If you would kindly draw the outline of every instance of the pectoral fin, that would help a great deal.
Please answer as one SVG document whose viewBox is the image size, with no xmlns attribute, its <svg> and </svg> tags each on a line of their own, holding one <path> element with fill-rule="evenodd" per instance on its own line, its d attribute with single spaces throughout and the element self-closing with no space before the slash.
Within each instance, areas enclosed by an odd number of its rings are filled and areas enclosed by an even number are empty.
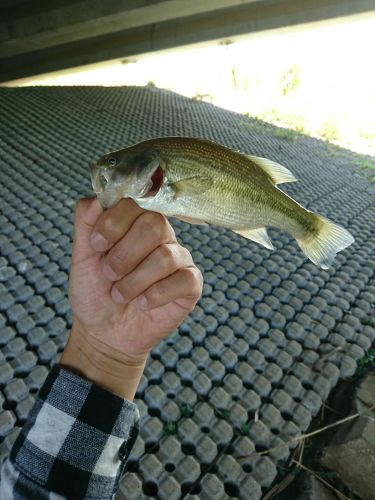
<svg viewBox="0 0 375 500">
<path fill-rule="evenodd" d="M 240 235 L 257 243 L 273 251 L 274 247 L 269 237 L 265 227 L 261 227 L 263 228 L 239 230 L 234 230 L 235 233 Z"/>
<path fill-rule="evenodd" d="M 209 177 L 198 175 L 182 179 L 171 184 L 176 196 L 182 196 L 186 194 L 192 195 L 196 195 L 201 194 L 207 191 L 212 185 L 212 181 Z"/>
<path fill-rule="evenodd" d="M 249 159 L 263 170 L 267 174 L 270 179 L 275 185 L 285 183 L 298 181 L 297 180 L 292 172 L 291 172 L 285 167 L 271 160 L 264 158 L 254 156 L 250 155 L 246 155 L 248 159 Z"/>
</svg>

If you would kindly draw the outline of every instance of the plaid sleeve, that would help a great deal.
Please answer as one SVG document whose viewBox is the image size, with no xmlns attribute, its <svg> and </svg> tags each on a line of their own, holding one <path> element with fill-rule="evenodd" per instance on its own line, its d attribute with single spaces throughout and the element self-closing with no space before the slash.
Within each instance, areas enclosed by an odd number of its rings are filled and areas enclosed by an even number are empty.
<svg viewBox="0 0 375 500">
<path fill-rule="evenodd" d="M 1 498 L 12 499 L 36 498 L 41 499 L 63 498 L 76 499 L 110 499 L 116 489 L 126 461 L 138 433 L 139 414 L 136 405 L 119 397 L 56 365 L 51 371 L 25 424 L 10 453 L 10 458 L 3 466 L 0 494 Z"/>
</svg>

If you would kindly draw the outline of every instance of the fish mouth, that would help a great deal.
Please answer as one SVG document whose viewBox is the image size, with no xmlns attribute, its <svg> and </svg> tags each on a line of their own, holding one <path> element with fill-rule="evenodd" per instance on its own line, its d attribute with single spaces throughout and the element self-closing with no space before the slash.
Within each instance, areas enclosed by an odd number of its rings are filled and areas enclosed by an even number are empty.
<svg viewBox="0 0 375 500">
<path fill-rule="evenodd" d="M 145 192 L 142 196 L 143 198 L 156 196 L 162 186 L 164 179 L 164 171 L 160 165 L 154 170 L 154 171 L 150 179 L 150 181 L 146 187 Z"/>
<path fill-rule="evenodd" d="M 92 162 L 89 166 L 90 170 L 90 174 L 92 187 L 95 194 L 99 194 L 103 192 L 103 188 L 100 183 L 99 177 L 100 173 L 100 169 L 98 165 L 94 162 Z"/>
</svg>

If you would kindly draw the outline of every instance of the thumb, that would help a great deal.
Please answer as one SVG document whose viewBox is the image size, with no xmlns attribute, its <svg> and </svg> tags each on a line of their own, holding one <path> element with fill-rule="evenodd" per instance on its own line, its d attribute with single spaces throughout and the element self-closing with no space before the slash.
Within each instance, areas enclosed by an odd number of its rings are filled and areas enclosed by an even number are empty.
<svg viewBox="0 0 375 500">
<path fill-rule="evenodd" d="M 77 263 L 90 257 L 96 254 L 95 250 L 91 247 L 90 240 L 91 235 L 96 222 L 103 211 L 97 199 L 98 198 L 83 198 L 78 201 L 75 208 L 74 227 L 74 236 L 73 245 L 72 262 Z"/>
</svg>

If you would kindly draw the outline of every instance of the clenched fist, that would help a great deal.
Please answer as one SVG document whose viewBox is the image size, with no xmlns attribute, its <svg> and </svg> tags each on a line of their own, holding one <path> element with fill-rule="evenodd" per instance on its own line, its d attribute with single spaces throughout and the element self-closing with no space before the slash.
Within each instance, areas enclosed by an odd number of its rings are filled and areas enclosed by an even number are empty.
<svg viewBox="0 0 375 500">
<path fill-rule="evenodd" d="M 194 263 L 188 250 L 177 243 L 174 230 L 163 215 L 141 209 L 131 199 L 123 199 L 115 206 L 103 213 L 97 199 L 81 199 L 76 206 L 72 263 L 69 294 L 73 315 L 72 332 L 60 363 L 110 391 L 128 399 L 133 399 L 149 352 L 153 346 L 173 331 L 193 309 L 201 294 L 203 281 L 201 273 Z"/>
</svg>

